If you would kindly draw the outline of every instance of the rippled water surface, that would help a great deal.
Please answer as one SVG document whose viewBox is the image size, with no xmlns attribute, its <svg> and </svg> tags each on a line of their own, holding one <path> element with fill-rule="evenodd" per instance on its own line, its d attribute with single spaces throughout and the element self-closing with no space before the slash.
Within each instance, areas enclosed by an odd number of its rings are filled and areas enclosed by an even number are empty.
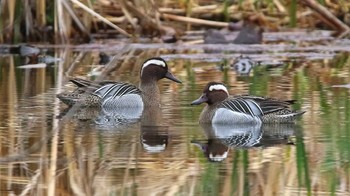
<svg viewBox="0 0 350 196">
<path fill-rule="evenodd" d="M 320 195 L 341 194 L 349 194 L 350 128 L 350 108 L 349 89 L 344 86 L 332 86 L 349 84 L 350 59 L 348 53 L 328 53 L 323 56 L 313 56 L 323 51 L 311 51 L 300 58 L 280 55 L 277 66 L 270 57 L 271 52 L 250 54 L 256 59 L 266 62 L 254 68 L 249 74 L 241 75 L 234 71 L 220 68 L 224 57 L 230 63 L 239 52 L 215 54 L 197 50 L 194 55 L 173 50 L 151 49 L 133 50 L 117 55 L 116 66 L 103 79 L 124 81 L 137 84 L 141 63 L 147 58 L 160 55 L 166 59 L 172 71 L 184 83 L 178 84 L 165 79 L 159 82 L 162 98 L 162 110 L 153 109 L 149 111 L 140 119 L 132 122 L 124 123 L 115 118 L 105 116 L 98 110 L 75 107 L 69 109 L 54 96 L 60 92 L 74 88 L 68 81 L 68 76 L 77 76 L 89 79 L 100 78 L 92 72 L 98 62 L 98 50 L 85 51 L 66 49 L 50 50 L 50 54 L 62 60 L 44 68 L 17 68 L 25 63 L 23 57 L 16 55 L 0 55 L 0 177 L 0 195 L 44 195 L 51 193 L 58 195 L 297 195 L 316 194 Z M 231 94 L 249 94 L 298 100 L 293 109 L 307 111 L 294 125 L 235 126 L 200 126 L 197 121 L 203 106 L 190 106 L 191 102 L 199 97 L 203 88 L 208 81 L 220 81 L 226 83 Z"/>
</svg>

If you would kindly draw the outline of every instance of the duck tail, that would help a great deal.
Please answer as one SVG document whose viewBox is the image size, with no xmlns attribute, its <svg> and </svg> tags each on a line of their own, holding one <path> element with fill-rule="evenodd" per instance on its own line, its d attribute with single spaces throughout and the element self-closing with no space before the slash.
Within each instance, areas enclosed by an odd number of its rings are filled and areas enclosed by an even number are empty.
<svg viewBox="0 0 350 196">
<path fill-rule="evenodd" d="M 306 112 L 304 111 L 292 111 L 288 114 L 284 114 L 279 116 L 279 122 L 282 123 L 289 123 L 293 122 L 300 116 Z"/>
<path fill-rule="evenodd" d="M 300 116 L 306 112 L 304 111 L 295 111 L 285 110 L 281 110 L 279 111 L 274 113 L 270 113 L 262 117 L 262 121 L 265 123 L 294 123 L 296 119 Z"/>
<path fill-rule="evenodd" d="M 79 98 L 78 98 L 77 94 L 72 93 L 68 94 L 70 93 L 59 93 L 61 94 L 57 94 L 56 97 L 59 99 L 65 104 L 69 106 L 71 106 L 75 104 Z"/>
</svg>

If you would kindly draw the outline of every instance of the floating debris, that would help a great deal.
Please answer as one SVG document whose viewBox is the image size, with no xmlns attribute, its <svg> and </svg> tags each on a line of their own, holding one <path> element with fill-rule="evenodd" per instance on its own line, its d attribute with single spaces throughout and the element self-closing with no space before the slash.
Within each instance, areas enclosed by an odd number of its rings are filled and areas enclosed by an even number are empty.
<svg viewBox="0 0 350 196">
<path fill-rule="evenodd" d="M 46 68 L 47 66 L 47 64 L 43 63 L 39 63 L 35 64 L 28 64 L 16 67 L 22 69 L 31 69 L 36 68 L 34 69 L 42 68 Z"/>
<path fill-rule="evenodd" d="M 259 64 L 258 63 L 252 60 L 250 57 L 246 56 L 241 56 L 237 58 L 236 58 L 232 64 L 230 64 L 230 68 L 234 70 L 240 75 L 249 75 L 250 71 L 255 67 Z"/>
<path fill-rule="evenodd" d="M 339 85 L 333 85 L 330 87 L 337 88 L 350 88 L 350 84 L 343 84 Z"/>
</svg>

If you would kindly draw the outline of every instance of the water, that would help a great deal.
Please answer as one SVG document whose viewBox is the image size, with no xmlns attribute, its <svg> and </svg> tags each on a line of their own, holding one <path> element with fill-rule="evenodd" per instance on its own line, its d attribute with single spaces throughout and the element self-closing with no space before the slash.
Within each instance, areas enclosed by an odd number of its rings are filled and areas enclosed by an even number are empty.
<svg viewBox="0 0 350 196">
<path fill-rule="evenodd" d="M 149 111 L 144 119 L 124 125 L 114 119 L 103 118 L 99 111 L 76 108 L 67 112 L 66 107 L 55 98 L 55 94 L 71 88 L 65 75 L 86 77 L 98 62 L 98 50 L 83 51 L 66 49 L 54 49 L 50 54 L 64 60 L 44 68 L 34 69 L 19 69 L 18 66 L 23 65 L 23 59 L 16 55 L 0 56 L 0 168 L 0 195 L 44 195 L 52 193 L 66 195 L 295 195 L 316 194 L 320 195 L 341 194 L 349 194 L 350 126 L 350 109 L 349 88 L 331 86 L 339 84 L 349 84 L 349 58 L 347 53 L 343 53 L 314 57 L 311 52 L 291 61 L 284 61 L 283 66 L 257 66 L 247 75 L 240 75 L 230 70 L 221 71 L 218 67 L 222 59 L 210 53 L 205 59 L 202 53 L 192 54 L 164 52 L 160 49 L 152 49 L 132 50 L 119 56 L 119 66 L 104 79 L 126 81 L 137 84 L 140 65 L 147 57 L 160 55 L 167 59 L 173 72 L 184 84 L 177 84 L 165 79 L 159 82 L 162 96 L 162 109 Z M 225 81 L 231 94 L 249 94 L 299 100 L 293 109 L 307 111 L 295 125 L 280 125 L 256 127 L 241 127 L 237 126 L 225 127 L 211 127 L 198 125 L 198 118 L 203 106 L 190 106 L 190 102 L 198 98 L 207 81 Z M 265 62 L 272 62 L 268 55 L 256 53 L 255 57 Z"/>
</svg>

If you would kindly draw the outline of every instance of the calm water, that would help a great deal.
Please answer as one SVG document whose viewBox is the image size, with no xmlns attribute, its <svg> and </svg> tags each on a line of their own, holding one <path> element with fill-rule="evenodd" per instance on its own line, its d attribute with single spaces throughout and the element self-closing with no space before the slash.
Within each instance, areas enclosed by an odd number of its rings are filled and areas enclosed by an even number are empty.
<svg viewBox="0 0 350 196">
<path fill-rule="evenodd" d="M 99 61 L 97 51 L 58 50 L 50 54 L 65 59 L 46 68 L 30 69 L 20 69 L 24 59 L 16 55 L 0 56 L 0 177 L 0 195 L 44 195 L 48 194 L 65 195 L 300 195 L 315 194 L 319 195 L 342 194 L 350 194 L 350 109 L 349 88 L 331 86 L 350 83 L 350 59 L 348 54 L 342 53 L 326 58 L 293 59 L 280 66 L 259 66 L 253 69 L 249 76 L 241 76 L 232 70 L 220 71 L 217 67 L 221 59 L 198 56 L 180 56 L 174 53 L 154 49 L 144 50 L 140 53 L 135 51 L 120 57 L 119 66 L 104 79 L 128 81 L 137 84 L 140 65 L 146 58 L 160 55 L 167 59 L 173 73 L 184 82 L 180 85 L 164 79 L 160 83 L 163 105 L 161 110 L 147 111 L 145 116 L 138 121 L 126 124 L 104 115 L 100 111 L 75 108 L 69 110 L 55 98 L 55 94 L 73 88 L 67 81 L 67 76 L 77 76 L 86 77 Z M 189 106 L 190 102 L 197 98 L 208 81 L 224 81 L 228 86 L 231 94 L 249 94 L 299 100 L 293 109 L 307 111 L 295 125 L 266 125 L 261 127 L 231 126 L 201 127 L 197 122 L 203 106 Z"/>
</svg>

